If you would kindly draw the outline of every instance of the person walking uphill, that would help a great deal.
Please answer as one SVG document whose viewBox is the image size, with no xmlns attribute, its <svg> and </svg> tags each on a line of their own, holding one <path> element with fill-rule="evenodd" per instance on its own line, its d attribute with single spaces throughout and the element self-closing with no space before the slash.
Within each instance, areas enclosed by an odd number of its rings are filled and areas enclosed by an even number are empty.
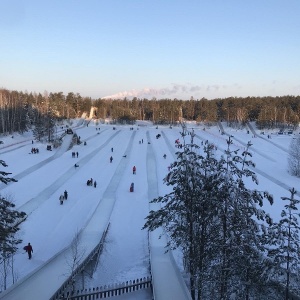
<svg viewBox="0 0 300 300">
<path fill-rule="evenodd" d="M 110 163 L 112 163 L 113 159 L 112 155 L 110 158 Z"/>
<path fill-rule="evenodd" d="M 68 193 L 65 189 L 64 194 L 64 198 L 66 201 L 68 197 Z"/>
<path fill-rule="evenodd" d="M 60 205 L 63 205 L 64 199 L 65 201 L 64 195 L 60 195 L 59 199 L 60 203 Z"/>
<path fill-rule="evenodd" d="M 33 251 L 33 249 L 30 243 L 28 243 L 28 245 L 24 247 L 24 249 L 28 254 L 28 259 L 31 259 Z"/>
<path fill-rule="evenodd" d="M 133 166 L 133 173 L 135 176 L 136 172 L 136 168 L 137 167 Z"/>
</svg>

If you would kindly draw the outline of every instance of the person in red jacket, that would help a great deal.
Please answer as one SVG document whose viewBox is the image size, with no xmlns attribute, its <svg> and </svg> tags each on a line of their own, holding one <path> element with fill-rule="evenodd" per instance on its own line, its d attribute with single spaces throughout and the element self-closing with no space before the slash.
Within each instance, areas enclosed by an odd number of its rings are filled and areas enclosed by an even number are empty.
<svg viewBox="0 0 300 300">
<path fill-rule="evenodd" d="M 133 174 L 136 174 L 136 168 L 137 167 L 133 166 Z"/>
<path fill-rule="evenodd" d="M 33 251 L 33 249 L 30 243 L 28 243 L 28 245 L 24 247 L 24 249 L 28 254 L 28 258 L 31 259 Z"/>
</svg>

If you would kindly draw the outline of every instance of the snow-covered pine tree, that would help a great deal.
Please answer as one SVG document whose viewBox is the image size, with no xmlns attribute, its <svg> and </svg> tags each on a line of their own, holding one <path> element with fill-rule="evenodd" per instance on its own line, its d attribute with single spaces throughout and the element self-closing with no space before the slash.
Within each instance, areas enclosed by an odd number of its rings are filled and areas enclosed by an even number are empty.
<svg viewBox="0 0 300 300">
<path fill-rule="evenodd" d="M 263 233 L 258 222 L 264 223 L 271 221 L 262 208 L 264 198 L 272 203 L 272 196 L 267 193 L 248 189 L 243 180 L 248 177 L 257 184 L 255 173 L 249 169 L 255 165 L 248 159 L 250 143 L 241 156 L 237 155 L 237 151 L 229 150 L 232 142 L 229 137 L 227 152 L 220 159 L 216 159 L 213 151 L 214 146 L 208 143 L 204 143 L 202 154 L 200 147 L 192 142 L 195 134 L 191 133 L 191 144 L 184 143 L 183 152 L 177 152 L 177 159 L 171 166 L 170 172 L 165 179 L 166 184 L 173 186 L 173 191 L 167 195 L 153 199 L 151 203 L 162 203 L 162 207 L 156 211 L 151 211 L 146 219 L 145 228 L 151 231 L 163 225 L 170 237 L 169 245 L 173 248 L 181 247 L 190 277 L 191 294 L 193 299 L 228 299 L 234 296 L 245 299 L 258 294 L 254 284 L 261 281 L 260 271 L 263 259 L 261 254 L 264 250 L 261 237 Z M 186 136 L 184 127 L 182 137 Z"/>
<path fill-rule="evenodd" d="M 20 224 L 25 220 L 26 212 L 20 212 L 14 209 L 15 204 L 0 195 L 0 252 L 1 258 L 0 264 L 2 265 L 3 283 L 3 288 L 6 289 L 6 282 L 8 271 L 12 267 L 13 263 L 13 256 L 17 249 L 17 245 L 23 241 L 17 238 L 16 235 L 20 228 Z"/>
<path fill-rule="evenodd" d="M 32 132 L 35 140 L 40 141 L 46 136 L 47 132 L 46 122 L 44 116 L 36 111 L 35 113 L 35 117 L 34 119 Z"/>
<path fill-rule="evenodd" d="M 171 166 L 170 171 L 164 179 L 165 183 L 173 187 L 173 191 L 165 196 L 156 198 L 151 201 L 153 203 L 162 203 L 162 207 L 156 211 L 151 211 L 146 219 L 147 221 L 144 227 L 151 231 L 163 225 L 170 238 L 168 245 L 172 249 L 179 247 L 182 249 L 186 268 L 190 275 L 190 282 L 191 294 L 193 299 L 205 299 L 204 295 L 209 277 L 208 268 L 212 259 L 212 238 L 210 234 L 211 227 L 210 223 L 212 218 L 210 215 L 213 210 L 212 203 L 212 198 L 218 193 L 214 189 L 218 187 L 217 180 L 218 180 L 217 173 L 218 162 L 213 156 L 214 146 L 206 142 L 200 155 L 200 147 L 194 143 L 194 133 L 190 132 L 191 142 L 187 144 L 185 140 L 187 133 L 185 126 L 183 126 L 182 135 L 184 142 L 183 151 L 176 152 L 177 160 Z"/>
<path fill-rule="evenodd" d="M 266 214 L 262 208 L 263 200 L 267 199 L 270 203 L 274 202 L 272 196 L 267 192 L 261 192 L 247 188 L 244 181 L 247 177 L 257 184 L 257 180 L 254 172 L 249 169 L 255 165 L 247 158 L 251 155 L 249 151 L 250 143 L 240 157 L 237 151 L 231 151 L 232 141 L 230 137 L 227 141 L 228 148 L 225 152 L 225 156 L 220 159 L 219 180 L 218 192 L 215 204 L 215 221 L 214 226 L 217 230 L 213 233 L 216 235 L 215 244 L 215 249 L 219 249 L 219 253 L 216 253 L 215 262 L 213 268 L 214 281 L 219 288 L 218 299 L 230 299 L 230 297 L 235 297 L 245 299 L 249 299 L 250 295 L 255 293 L 255 283 L 260 282 L 261 278 L 257 278 L 262 261 L 261 253 L 265 250 L 262 245 L 262 231 L 258 222 L 260 221 L 262 226 L 265 221 L 269 222 L 270 218 Z"/>
<path fill-rule="evenodd" d="M 17 182 L 17 180 L 13 178 L 7 177 L 9 175 L 13 173 L 6 172 L 1 170 L 0 173 L 0 181 L 6 184 L 10 182 Z M 0 161 L 0 165 L 4 166 L 2 167 L 6 167 L 8 166 L 5 161 L 1 160 Z"/>
<path fill-rule="evenodd" d="M 53 139 L 55 123 L 55 115 L 53 111 L 49 108 L 49 109 L 45 114 L 41 114 L 39 111 L 35 111 L 35 116 L 33 124 L 34 126 L 32 131 L 34 136 L 35 140 L 40 141 L 45 139 L 48 141 L 46 142 L 51 142 Z"/>
<path fill-rule="evenodd" d="M 300 177 L 300 136 L 297 137 L 292 139 L 290 145 L 289 149 L 288 164 L 288 168 L 291 174 L 295 176 Z"/>
<path fill-rule="evenodd" d="M 19 230 L 19 226 L 22 221 L 23 223 L 26 213 L 14 210 L 15 204 L 0 195 L 0 253 L 1 259 L 0 263 L 2 264 L 3 270 L 4 284 L 4 288 L 6 288 L 6 276 L 9 268 L 8 263 L 17 249 L 17 245 L 22 241 L 16 238 L 16 234 Z M 6 184 L 10 182 L 16 182 L 17 179 L 6 177 L 12 173 L 0 171 L 0 181 Z M 2 160 L 0 160 L 0 164 L 5 167 L 8 165 Z"/>
<path fill-rule="evenodd" d="M 296 191 L 293 187 L 290 191 L 291 195 L 290 197 L 282 197 L 281 200 L 288 201 L 281 213 L 281 218 L 278 223 L 274 223 L 269 227 L 268 234 L 269 242 L 271 246 L 268 251 L 268 256 L 271 260 L 269 263 L 269 273 L 271 279 L 285 285 L 285 300 L 289 299 L 289 292 L 292 291 L 299 293 L 300 275 L 299 271 L 300 259 L 299 252 L 300 254 L 300 243 L 299 234 L 300 230 L 299 221 L 300 214 L 298 211 L 298 207 L 300 200 L 295 199 Z"/>
</svg>

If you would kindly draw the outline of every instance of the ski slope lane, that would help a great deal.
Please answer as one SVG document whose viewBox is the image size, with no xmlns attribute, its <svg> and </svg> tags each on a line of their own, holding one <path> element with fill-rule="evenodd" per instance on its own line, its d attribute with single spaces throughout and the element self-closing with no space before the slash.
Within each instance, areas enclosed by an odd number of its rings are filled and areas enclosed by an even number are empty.
<svg viewBox="0 0 300 300">
<path fill-rule="evenodd" d="M 146 135 L 144 130 L 137 130 L 133 144 L 133 148 L 129 155 L 125 158 L 128 162 L 125 172 L 121 180 L 116 193 L 116 200 L 113 212 L 110 221 L 109 231 L 107 233 L 103 249 L 100 256 L 98 266 L 89 285 L 90 286 L 107 286 L 113 283 L 120 283 L 139 278 L 150 276 L 149 263 L 149 249 L 148 234 L 147 230 L 141 230 L 145 222 L 145 217 L 149 214 L 148 205 L 147 172 L 146 158 L 147 156 L 147 148 Z M 134 183 L 134 193 L 129 190 L 131 183 Z M 133 174 L 133 166 L 136 166 L 136 174 Z M 152 299 L 152 295 L 146 299 Z"/>
<path fill-rule="evenodd" d="M 155 300 L 163 300 L 167 299 L 178 300 L 184 300 L 186 299 L 191 300 L 190 294 L 180 273 L 172 255 L 171 250 L 165 253 L 167 242 L 167 240 L 162 228 L 159 228 L 149 234 L 150 248 L 150 260 L 152 276 L 153 296 Z M 154 152 L 148 132 L 147 134 L 148 142 L 147 159 L 148 194 L 149 200 L 158 197 L 158 189 L 157 174 L 156 161 Z M 157 210 L 160 208 L 159 204 L 149 204 L 149 210 Z"/>
</svg>

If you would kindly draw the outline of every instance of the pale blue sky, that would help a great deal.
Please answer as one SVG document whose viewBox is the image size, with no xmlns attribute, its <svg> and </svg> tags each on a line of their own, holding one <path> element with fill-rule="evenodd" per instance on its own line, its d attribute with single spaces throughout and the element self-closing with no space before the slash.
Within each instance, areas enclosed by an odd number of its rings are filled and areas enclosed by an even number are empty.
<svg viewBox="0 0 300 300">
<path fill-rule="evenodd" d="M 0 0 L 0 87 L 12 90 L 35 92 L 76 92 L 94 99 L 112 95 L 145 97 L 189 99 L 192 95 L 195 99 L 235 96 L 263 96 L 300 95 L 300 0 L 290 0 L 145 0 Z"/>
</svg>

